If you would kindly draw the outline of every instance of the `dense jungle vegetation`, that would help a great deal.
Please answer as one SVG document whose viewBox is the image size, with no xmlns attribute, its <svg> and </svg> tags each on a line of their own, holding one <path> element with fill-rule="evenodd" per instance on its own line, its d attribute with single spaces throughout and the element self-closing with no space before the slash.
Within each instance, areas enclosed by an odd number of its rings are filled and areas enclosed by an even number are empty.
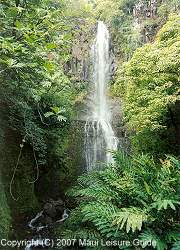
<svg viewBox="0 0 180 250">
<path fill-rule="evenodd" d="M 179 159 L 180 147 L 180 109 L 179 86 L 180 52 L 180 4 L 178 0 L 160 0 L 154 1 L 140 0 L 94 0 L 90 1 L 80 0 L 1 0 L 0 5 L 0 154 L 0 166 L 0 239 L 19 237 L 15 224 L 40 209 L 42 204 L 50 195 L 55 199 L 62 197 L 71 201 L 69 219 L 55 231 L 56 237 L 82 239 L 128 240 L 139 239 L 143 242 L 141 246 L 118 247 L 122 249 L 155 249 L 160 250 L 169 249 L 176 250 L 180 249 L 179 211 L 180 203 L 180 163 Z M 111 31 L 112 48 L 115 58 L 114 71 L 109 92 L 114 99 L 120 99 L 123 104 L 123 117 L 122 122 L 131 143 L 131 150 L 114 152 L 115 163 L 107 165 L 104 169 L 79 176 L 77 154 L 73 153 L 75 141 L 80 132 L 74 125 L 78 108 L 82 105 L 87 93 L 88 80 L 84 71 L 84 62 L 87 58 L 91 43 L 94 39 L 97 20 L 103 20 Z M 152 248 L 147 245 L 148 240 L 153 242 Z M 81 137 L 77 143 L 81 148 Z"/>
<path fill-rule="evenodd" d="M 68 129 L 70 121 L 73 115 L 73 108 L 76 103 L 79 94 L 83 91 L 84 87 L 82 82 L 76 83 L 73 77 L 69 76 L 65 68 L 66 63 L 71 60 L 71 51 L 73 42 L 75 43 L 75 36 L 85 23 L 80 23 L 81 19 L 91 24 L 90 14 L 83 4 L 81 11 L 81 4 L 71 3 L 67 1 L 1 1 L 0 6 L 1 21 L 0 30 L 1 34 L 0 38 L 1 42 L 0 58 L 1 74 L 1 125 L 1 173 L 4 177 L 6 192 L 11 206 L 17 208 L 22 212 L 28 212 L 39 206 L 34 191 L 36 182 L 43 174 L 48 173 L 54 170 L 60 183 L 66 174 L 63 173 L 68 173 L 68 182 L 74 170 L 70 168 L 66 154 L 66 150 L 68 141 Z M 0 226 L 6 230 L 2 230 L 2 234 L 8 234 L 10 222 L 6 203 L 5 194 L 1 192 L 2 197 L 1 210 L 2 210 Z M 46 186 L 48 180 L 44 182 Z M 61 168 L 60 173 L 57 171 Z"/>
</svg>

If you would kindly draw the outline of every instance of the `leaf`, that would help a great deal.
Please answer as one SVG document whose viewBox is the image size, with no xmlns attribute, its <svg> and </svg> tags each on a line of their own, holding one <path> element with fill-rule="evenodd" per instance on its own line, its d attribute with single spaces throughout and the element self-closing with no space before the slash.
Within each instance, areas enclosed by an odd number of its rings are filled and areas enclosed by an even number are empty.
<svg viewBox="0 0 180 250">
<path fill-rule="evenodd" d="M 11 67 L 14 68 L 20 68 L 27 67 L 27 65 L 23 63 L 19 63 L 15 64 Z"/>
<path fill-rule="evenodd" d="M 18 12 L 19 13 L 20 13 L 25 9 L 19 6 L 17 7 L 16 8 Z"/>
<path fill-rule="evenodd" d="M 61 122 L 61 121 L 65 121 L 66 123 L 67 119 L 67 118 L 61 115 L 58 115 L 57 118 L 57 120 Z"/>
<path fill-rule="evenodd" d="M 4 62 L 10 67 L 11 67 L 16 64 L 16 60 L 15 60 L 11 58 L 10 58 L 5 61 Z"/>
<path fill-rule="evenodd" d="M 126 230 L 127 234 L 132 228 L 132 232 L 135 232 L 137 230 L 141 230 L 143 222 L 145 222 L 146 221 L 148 217 L 145 212 L 137 208 L 123 208 L 122 211 L 118 212 L 115 216 L 115 218 L 113 222 L 113 225 L 117 225 L 120 226 L 120 230 L 121 228 L 122 230 L 126 223 Z"/>
<path fill-rule="evenodd" d="M 170 200 L 169 203 L 170 207 L 174 210 L 176 210 L 175 206 L 174 205 Z"/>
<path fill-rule="evenodd" d="M 58 114 L 60 112 L 60 108 L 58 107 L 51 107 L 51 110 L 55 112 L 54 113 Z"/>
<path fill-rule="evenodd" d="M 15 24 L 17 29 L 21 29 L 23 27 L 22 23 L 18 20 L 16 20 Z"/>
<path fill-rule="evenodd" d="M 154 208 L 157 208 L 159 211 L 163 209 L 167 210 L 166 209 L 168 208 L 169 205 L 171 209 L 176 210 L 176 208 L 174 204 L 180 204 L 180 202 L 176 201 L 177 200 L 173 200 L 163 199 L 164 200 L 160 199 L 158 200 L 152 204 L 153 209 Z"/>
<path fill-rule="evenodd" d="M 43 115 L 47 118 L 51 116 L 55 114 L 52 112 L 47 112 Z"/>
<path fill-rule="evenodd" d="M 180 241 L 178 241 L 174 243 L 172 249 L 170 250 L 179 250 L 180 248 Z"/>
<path fill-rule="evenodd" d="M 63 108 L 55 107 L 51 107 L 52 111 L 55 111 L 53 112 L 57 114 L 64 113 L 66 110 Z"/>
<path fill-rule="evenodd" d="M 55 67 L 54 63 L 47 61 L 44 63 L 44 67 L 48 72 L 52 72 L 55 68 Z"/>
<path fill-rule="evenodd" d="M 57 48 L 57 44 L 53 43 L 47 43 L 46 46 L 47 49 L 50 50 Z"/>
<path fill-rule="evenodd" d="M 168 233 L 165 234 L 165 238 L 168 243 L 177 242 L 175 241 L 180 241 L 180 230 L 178 228 L 179 225 L 177 225 L 177 229 L 176 230 L 172 230 L 172 229 L 166 232 Z"/>
<path fill-rule="evenodd" d="M 145 248 L 147 247 L 149 242 L 151 242 L 153 248 L 157 249 L 158 250 L 162 250 L 167 249 L 167 244 L 162 240 L 160 238 L 153 230 L 149 229 L 145 231 L 140 234 L 139 239 L 143 242 L 143 246 L 141 247 Z"/>
<path fill-rule="evenodd" d="M 151 195 L 152 193 L 150 187 L 147 183 L 147 182 L 144 181 L 145 188 L 148 194 Z"/>
</svg>

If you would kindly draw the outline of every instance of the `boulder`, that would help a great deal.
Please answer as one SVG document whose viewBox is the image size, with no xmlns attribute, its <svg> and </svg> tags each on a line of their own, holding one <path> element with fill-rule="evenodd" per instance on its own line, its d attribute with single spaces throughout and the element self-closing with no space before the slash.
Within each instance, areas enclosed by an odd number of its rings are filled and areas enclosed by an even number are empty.
<svg viewBox="0 0 180 250">
<path fill-rule="evenodd" d="M 56 213 L 56 209 L 54 205 L 52 205 L 54 204 L 49 202 L 45 204 L 43 209 L 44 211 L 45 217 L 46 215 L 52 218 L 55 218 L 57 214 Z"/>
<path fill-rule="evenodd" d="M 55 201 L 51 199 L 47 202 L 46 202 L 43 209 L 45 217 L 47 216 L 53 219 L 59 218 L 63 214 L 64 208 L 64 204 L 63 200 L 59 199 L 60 200 Z"/>
</svg>

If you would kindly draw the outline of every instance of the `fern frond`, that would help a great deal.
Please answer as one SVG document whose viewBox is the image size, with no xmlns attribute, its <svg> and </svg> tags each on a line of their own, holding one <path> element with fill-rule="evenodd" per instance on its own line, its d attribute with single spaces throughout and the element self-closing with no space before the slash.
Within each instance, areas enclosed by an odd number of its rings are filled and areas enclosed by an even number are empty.
<svg viewBox="0 0 180 250">
<path fill-rule="evenodd" d="M 179 250 L 180 248 L 180 241 L 178 241 L 174 243 L 172 249 L 170 250 Z"/>
<path fill-rule="evenodd" d="M 132 165 L 132 161 L 131 157 L 126 154 L 125 153 L 121 151 L 116 151 L 118 152 L 114 153 L 113 157 L 116 163 L 116 165 L 119 170 L 119 171 L 123 171 L 131 169 Z"/>
<path fill-rule="evenodd" d="M 141 230 L 143 222 L 146 222 L 148 218 L 148 216 L 144 211 L 137 208 L 124 208 L 116 214 L 115 217 L 114 222 L 113 220 L 113 225 L 117 225 L 120 229 L 123 229 L 124 226 L 126 226 L 126 232 L 129 233 L 129 232 L 132 228 L 132 232 L 134 232 L 137 230 Z"/>
<path fill-rule="evenodd" d="M 117 227 L 112 225 L 113 217 L 114 219 L 116 212 L 117 214 L 117 208 L 110 203 L 103 203 L 105 202 L 99 203 L 93 202 L 87 205 L 82 208 L 82 212 L 84 217 L 83 220 L 83 222 L 90 222 L 94 224 L 94 225 L 102 235 L 104 235 L 108 237 L 115 237 L 117 232 Z"/>
<path fill-rule="evenodd" d="M 134 179 L 129 175 L 125 174 L 125 175 L 121 177 L 119 176 L 115 181 L 110 184 L 118 190 L 118 192 L 124 193 L 128 193 L 132 191 L 133 191 L 133 190 L 135 187 Z"/>
<path fill-rule="evenodd" d="M 153 230 L 149 229 L 140 234 L 139 238 L 143 243 L 143 248 L 145 248 L 148 244 L 148 242 L 151 242 L 153 248 L 157 249 L 158 250 L 163 250 L 167 249 L 167 245 L 166 242 L 163 241 Z"/>
<path fill-rule="evenodd" d="M 110 168 L 106 168 L 104 171 L 100 171 L 99 174 L 98 179 L 102 181 L 105 184 L 111 185 L 111 183 L 117 180 L 118 177 L 119 179 L 119 175 L 116 169 L 111 167 Z"/>
<path fill-rule="evenodd" d="M 82 197 L 84 201 L 89 201 L 96 200 L 101 201 L 99 200 L 106 201 L 115 200 L 119 198 L 118 193 L 118 192 L 110 188 L 112 187 L 105 185 L 104 184 L 97 181 L 94 181 L 94 183 L 88 187 L 79 189 L 81 188 L 76 187 L 69 192 L 69 196 L 70 195 L 77 198 L 78 197 Z M 83 202 L 82 199 L 81 201 Z"/>
<path fill-rule="evenodd" d="M 180 230 L 176 229 L 177 230 L 171 230 L 167 231 L 164 238 L 165 238 L 166 242 L 171 243 L 178 241 L 180 241 Z"/>
<path fill-rule="evenodd" d="M 98 183 L 95 183 L 88 188 L 83 189 L 79 191 L 79 195 L 83 197 L 84 196 L 91 198 L 93 198 L 97 200 L 98 201 L 102 200 L 103 201 L 109 201 L 118 199 L 118 193 L 110 188 L 109 186 Z"/>
<path fill-rule="evenodd" d="M 99 176 L 99 172 L 97 171 L 93 171 L 87 174 L 84 174 L 78 177 L 78 184 L 82 187 L 88 186 L 93 183 L 93 180 L 96 180 Z"/>
<path fill-rule="evenodd" d="M 180 202 L 176 200 L 160 199 L 159 198 L 156 202 L 152 203 L 152 207 L 155 208 L 157 208 L 158 212 L 159 211 L 163 209 L 165 210 L 169 208 L 167 207 L 169 207 L 174 210 L 176 210 L 176 206 L 175 208 L 176 205 L 180 205 Z"/>
<path fill-rule="evenodd" d="M 66 226 L 69 227 L 70 225 L 71 229 L 73 227 L 75 229 L 79 227 L 79 226 L 82 222 L 83 216 L 81 212 L 81 206 L 80 206 L 76 208 L 71 211 L 70 215 L 66 221 L 65 221 L 63 225 L 66 227 Z"/>
</svg>

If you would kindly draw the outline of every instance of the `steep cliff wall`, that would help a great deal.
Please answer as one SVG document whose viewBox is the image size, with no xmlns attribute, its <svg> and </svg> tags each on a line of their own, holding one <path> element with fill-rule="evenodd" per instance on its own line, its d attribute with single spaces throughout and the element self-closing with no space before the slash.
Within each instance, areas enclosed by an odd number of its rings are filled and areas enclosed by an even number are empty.
<svg viewBox="0 0 180 250">
<path fill-rule="evenodd" d="M 106 23 L 108 23 L 111 30 L 112 38 L 113 43 L 116 56 L 118 62 L 128 61 L 132 56 L 135 50 L 140 47 L 145 43 L 153 42 L 156 35 L 158 31 L 166 22 L 168 18 L 169 14 L 178 12 L 180 8 L 180 4 L 175 0 L 140 0 L 134 1 L 128 0 L 130 1 L 122 1 L 116 3 L 117 7 L 116 15 L 113 15 L 109 12 L 107 16 L 103 17 Z"/>
</svg>

